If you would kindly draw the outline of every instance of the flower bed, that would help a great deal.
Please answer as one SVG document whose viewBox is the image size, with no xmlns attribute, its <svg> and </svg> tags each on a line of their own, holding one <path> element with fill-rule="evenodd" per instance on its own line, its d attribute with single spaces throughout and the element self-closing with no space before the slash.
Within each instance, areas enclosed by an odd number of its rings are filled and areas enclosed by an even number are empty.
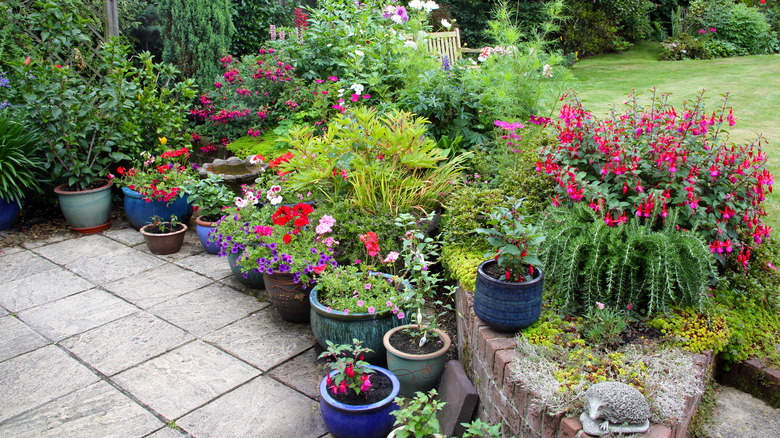
<svg viewBox="0 0 780 438">
<path fill-rule="evenodd" d="M 470 378 L 474 382 L 480 397 L 480 413 L 491 423 L 503 422 L 503 435 L 512 436 L 556 438 L 573 437 L 583 428 L 576 416 L 566 417 L 562 414 L 549 415 L 547 407 L 533 401 L 538 396 L 515 381 L 511 372 L 514 361 L 521 358 L 513 333 L 501 333 L 487 327 L 473 312 L 473 293 L 459 287 L 456 293 L 458 340 L 458 352 Z M 652 425 L 649 431 L 640 436 L 653 437 L 685 437 L 692 417 L 701 399 L 699 395 L 687 398 L 682 418 L 670 427 L 659 424 Z M 703 386 L 713 378 L 713 355 L 709 351 L 702 354 L 693 354 L 691 358 L 697 371 L 697 377 Z"/>
</svg>

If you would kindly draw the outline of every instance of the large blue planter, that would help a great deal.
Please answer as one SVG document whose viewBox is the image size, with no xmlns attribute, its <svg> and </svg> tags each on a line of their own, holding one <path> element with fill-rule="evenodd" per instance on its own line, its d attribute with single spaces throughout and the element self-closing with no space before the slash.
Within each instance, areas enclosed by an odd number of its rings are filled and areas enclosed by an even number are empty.
<svg viewBox="0 0 780 438">
<path fill-rule="evenodd" d="M 57 195 L 61 210 L 72 230 L 83 233 L 96 233 L 104 230 L 110 225 L 111 195 L 111 181 L 104 180 L 104 185 L 94 189 L 79 191 L 71 191 L 66 184 L 55 187 L 54 191 Z"/>
<path fill-rule="evenodd" d="M 406 312 L 403 319 L 399 319 L 389 310 L 373 313 L 356 313 L 346 314 L 340 311 L 329 310 L 319 301 L 317 296 L 319 289 L 319 285 L 310 291 L 309 300 L 311 305 L 310 322 L 313 333 L 318 342 L 323 348 L 327 348 L 328 339 L 336 344 L 352 344 L 353 339 L 359 339 L 364 347 L 372 349 L 374 353 L 365 353 L 365 360 L 371 363 L 378 363 L 383 364 L 386 360 L 386 349 L 383 343 L 383 337 L 386 332 L 398 326 L 409 324 L 411 320 L 411 312 Z"/>
<path fill-rule="evenodd" d="M 193 211 L 193 207 L 187 201 L 187 195 L 184 194 L 167 203 L 163 201 L 152 200 L 148 203 L 140 193 L 123 186 L 125 212 L 131 224 L 134 228 L 139 229 L 143 226 L 152 223 L 153 216 L 158 216 L 167 221 L 174 215 L 183 223 L 187 223 Z"/>
<path fill-rule="evenodd" d="M 266 289 L 263 277 L 263 273 L 252 271 L 244 273 L 240 268 L 236 266 L 236 262 L 243 253 L 243 249 L 240 249 L 234 253 L 228 249 L 227 257 L 230 268 L 237 280 L 243 285 L 253 289 L 258 289 L 262 290 Z"/>
<path fill-rule="evenodd" d="M 400 391 L 400 384 L 397 378 L 390 372 L 384 368 L 368 365 L 371 369 L 388 377 L 392 381 L 393 387 L 391 394 L 384 399 L 374 404 L 358 406 L 344 404 L 334 400 L 327 391 L 326 384 L 326 378 L 322 379 L 319 385 L 321 413 L 324 421 L 331 434 L 338 438 L 386 438 L 392 429 L 396 418 L 390 414 L 399 407 L 393 401 Z M 333 376 L 338 370 L 333 370 L 329 375 Z"/>
<path fill-rule="evenodd" d="M 0 231 L 10 228 L 14 223 L 17 217 L 21 210 L 19 205 L 15 202 L 11 201 L 7 201 L 0 196 Z"/>
<path fill-rule="evenodd" d="M 543 276 L 542 270 L 538 269 L 539 275 L 534 279 L 521 283 L 502 281 L 490 277 L 482 270 L 486 265 L 496 263 L 491 260 L 480 264 L 477 275 L 473 306 L 475 314 L 489 326 L 500 331 L 515 332 L 531 325 L 540 318 L 542 304 Z"/>
<path fill-rule="evenodd" d="M 218 243 L 209 241 L 209 237 L 215 229 L 216 222 L 211 222 L 203 221 L 199 216 L 196 220 L 196 231 L 200 241 L 207 253 L 212 254 L 218 254 L 220 248 L 219 247 Z"/>
</svg>

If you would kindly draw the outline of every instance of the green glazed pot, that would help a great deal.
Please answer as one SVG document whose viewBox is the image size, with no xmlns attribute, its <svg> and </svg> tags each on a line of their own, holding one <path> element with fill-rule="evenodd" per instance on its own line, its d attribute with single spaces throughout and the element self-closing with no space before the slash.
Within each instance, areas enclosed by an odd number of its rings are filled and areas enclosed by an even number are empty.
<svg viewBox="0 0 780 438">
<path fill-rule="evenodd" d="M 442 345 L 440 349 L 432 353 L 422 355 L 406 353 L 397 348 L 390 343 L 390 337 L 395 333 L 408 327 L 417 328 L 417 324 L 405 326 L 399 326 L 387 332 L 382 339 L 387 352 L 387 368 L 397 376 L 401 385 L 400 395 L 408 397 L 414 396 L 417 391 L 427 392 L 436 386 L 443 372 L 447 357 L 447 353 L 451 345 L 451 340 L 446 333 L 438 329 L 434 329 L 438 337 L 428 342 L 441 341 Z"/>
<path fill-rule="evenodd" d="M 109 217 L 111 209 L 111 181 L 105 180 L 105 184 L 97 188 L 83 191 L 69 191 L 66 184 L 57 186 L 54 190 L 58 197 L 61 210 L 72 230 L 84 233 L 95 233 L 105 230 L 110 224 Z"/>
<path fill-rule="evenodd" d="M 395 327 L 409 323 L 411 317 L 408 311 L 401 320 L 390 310 L 379 312 L 373 314 L 365 313 L 356 313 L 346 314 L 340 311 L 329 310 L 316 298 L 320 287 L 316 286 L 309 295 L 311 305 L 310 316 L 310 322 L 313 333 L 318 342 L 323 348 L 327 348 L 326 341 L 330 340 L 336 344 L 352 344 L 353 339 L 358 339 L 362 341 L 362 346 L 372 349 L 373 353 L 364 354 L 365 360 L 373 364 L 383 364 L 386 358 L 386 351 L 382 341 L 383 334 Z"/>
</svg>

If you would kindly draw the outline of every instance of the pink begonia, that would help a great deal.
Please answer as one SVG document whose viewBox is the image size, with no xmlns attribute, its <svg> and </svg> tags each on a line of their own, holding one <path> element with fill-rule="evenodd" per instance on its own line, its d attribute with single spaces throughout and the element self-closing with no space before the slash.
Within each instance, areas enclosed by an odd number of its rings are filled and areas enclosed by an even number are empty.
<svg viewBox="0 0 780 438">
<path fill-rule="evenodd" d="M 337 241 L 332 237 L 329 237 L 325 239 L 324 238 L 323 243 L 329 248 L 330 248 L 335 245 L 337 245 L 340 243 Z"/>
<path fill-rule="evenodd" d="M 331 216 L 325 214 L 320 220 L 318 225 L 315 230 L 317 234 L 321 235 L 332 231 L 332 226 L 336 223 L 335 219 Z"/>
</svg>

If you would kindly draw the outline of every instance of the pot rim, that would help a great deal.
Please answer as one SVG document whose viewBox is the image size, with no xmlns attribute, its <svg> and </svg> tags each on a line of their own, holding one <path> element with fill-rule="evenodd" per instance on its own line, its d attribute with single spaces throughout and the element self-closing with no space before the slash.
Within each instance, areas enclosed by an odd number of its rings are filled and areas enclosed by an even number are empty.
<svg viewBox="0 0 780 438">
<path fill-rule="evenodd" d="M 92 193 L 104 190 L 108 188 L 112 185 L 112 181 L 108 179 L 100 179 L 97 181 L 102 181 L 105 183 L 98 187 L 88 190 L 68 191 L 64 189 L 71 186 L 68 184 L 60 184 L 54 188 L 54 192 L 58 195 L 66 195 L 64 196 L 73 195 L 78 195 L 83 194 Z"/>
<path fill-rule="evenodd" d="M 198 216 L 195 220 L 197 225 L 204 227 L 208 227 L 211 228 L 215 227 L 218 221 L 211 222 L 202 220 L 200 216 Z"/>
<path fill-rule="evenodd" d="M 408 360 L 419 360 L 419 361 L 432 359 L 440 356 L 448 351 L 451 345 L 451 340 L 448 334 L 441 329 L 435 328 L 434 331 L 438 334 L 439 338 L 443 340 L 444 344 L 442 348 L 431 353 L 423 354 L 413 354 L 400 351 L 391 345 L 390 338 L 393 334 L 403 329 L 411 327 L 418 327 L 418 324 L 408 324 L 406 325 L 398 326 L 386 332 L 383 338 L 383 343 L 389 353 L 391 352 L 395 355 Z"/>
<path fill-rule="evenodd" d="M 154 226 L 150 224 L 145 225 L 138 230 L 142 235 L 147 236 L 162 237 L 176 235 L 186 232 L 188 228 L 186 224 L 181 223 L 183 229 L 168 233 L 152 233 L 145 231 L 146 228 Z"/>
<path fill-rule="evenodd" d="M 478 274 L 488 281 L 494 282 L 505 285 L 530 285 L 538 282 L 542 280 L 543 276 L 543 272 L 542 268 L 534 266 L 535 269 L 539 271 L 539 275 L 532 279 L 524 282 L 510 282 L 494 278 L 486 274 L 483 270 L 484 266 L 490 263 L 498 263 L 493 260 L 488 260 L 481 263 L 478 267 Z"/>
<path fill-rule="evenodd" d="M 326 383 L 327 376 L 335 375 L 339 370 L 333 370 L 328 373 L 326 377 L 322 378 L 318 386 L 320 394 L 321 401 L 335 408 L 353 413 L 365 412 L 381 408 L 393 402 L 400 392 L 400 383 L 397 377 L 390 371 L 385 368 L 369 364 L 365 366 L 388 377 L 391 381 L 392 387 L 391 393 L 385 398 L 377 402 L 367 405 L 349 405 L 337 401 L 327 392 Z"/>
</svg>

